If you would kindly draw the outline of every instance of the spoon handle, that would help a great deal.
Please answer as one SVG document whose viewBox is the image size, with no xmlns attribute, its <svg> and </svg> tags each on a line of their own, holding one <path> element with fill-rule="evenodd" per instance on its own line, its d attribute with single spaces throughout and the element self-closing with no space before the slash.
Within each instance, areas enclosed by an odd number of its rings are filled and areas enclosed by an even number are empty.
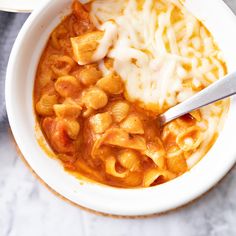
<svg viewBox="0 0 236 236">
<path fill-rule="evenodd" d="M 230 96 L 236 94 L 236 72 L 235 72 L 225 76 L 225 77 L 215 82 L 209 86 L 185 101 L 171 108 L 167 111 L 161 115 L 159 116 L 160 124 L 161 126 L 181 116 L 198 109 L 202 107 L 212 103 Z"/>
</svg>

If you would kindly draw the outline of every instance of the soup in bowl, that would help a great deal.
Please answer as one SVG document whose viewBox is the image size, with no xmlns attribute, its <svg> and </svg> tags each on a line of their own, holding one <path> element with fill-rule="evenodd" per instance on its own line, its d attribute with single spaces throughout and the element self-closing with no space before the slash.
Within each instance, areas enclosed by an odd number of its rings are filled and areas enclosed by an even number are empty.
<svg viewBox="0 0 236 236">
<path fill-rule="evenodd" d="M 207 10 L 200 7 L 202 3 L 193 0 L 185 2 L 167 0 L 157 1 L 118 0 L 106 1 L 60 1 L 56 4 L 49 1 L 33 14 L 23 28 L 17 40 L 12 53 L 8 69 L 6 91 L 7 108 L 10 122 L 16 141 L 27 161 L 36 173 L 54 190 L 75 203 L 105 213 L 125 215 L 141 215 L 162 212 L 181 205 L 195 198 L 211 187 L 228 171 L 235 161 L 235 151 L 232 144 L 232 137 L 235 127 L 233 120 L 236 115 L 233 111 L 234 101 L 221 101 L 189 114 L 174 121 L 161 128 L 157 124 L 156 117 L 173 106 L 183 101 L 225 75 L 235 66 L 231 56 L 234 51 L 233 39 L 236 34 L 231 30 L 223 36 L 219 31 L 225 24 L 214 26 L 213 21 L 215 15 L 209 16 Z M 227 16 L 228 24 L 235 25 L 234 16 L 221 1 L 217 1 L 214 7 Z M 200 21 L 201 17 L 209 23 L 205 25 Z M 194 16 L 194 9 L 199 18 Z"/>
</svg>

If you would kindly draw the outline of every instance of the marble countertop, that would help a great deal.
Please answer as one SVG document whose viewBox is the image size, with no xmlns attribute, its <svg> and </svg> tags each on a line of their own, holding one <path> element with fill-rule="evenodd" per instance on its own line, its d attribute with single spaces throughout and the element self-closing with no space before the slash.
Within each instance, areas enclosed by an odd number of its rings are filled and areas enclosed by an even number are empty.
<svg viewBox="0 0 236 236">
<path fill-rule="evenodd" d="M 114 219 L 92 214 L 79 209 L 63 201 L 54 195 L 38 182 L 18 156 L 16 152 L 9 133 L 9 126 L 5 118 L 5 121 L 0 122 L 0 228 L 0 236 L 63 236 L 76 236 L 80 235 L 87 236 L 148 236 L 153 235 L 178 236 L 182 235 L 193 236 L 231 236 L 236 235 L 236 167 L 212 190 L 201 198 L 190 205 L 155 218 L 141 219 Z M 28 15 L 21 15 L 16 18 L 14 14 L 8 14 L 11 19 L 11 24 L 17 25 L 16 30 L 8 35 L 8 43 L 12 44 L 20 27 Z M 0 58 L 0 69 L 5 68 L 9 55 L 9 50 L 5 50 L 0 46 L 0 52 L 4 54 Z M 226 0 L 227 3 L 236 11 L 236 0 Z M 4 75 L 4 69 L 0 74 L 0 80 Z M 0 45 L 1 41 L 2 33 L 0 28 Z M 8 13 L 0 13 L 0 22 L 2 14 Z M 2 95 L 2 91 L 0 91 L 0 96 Z"/>
</svg>

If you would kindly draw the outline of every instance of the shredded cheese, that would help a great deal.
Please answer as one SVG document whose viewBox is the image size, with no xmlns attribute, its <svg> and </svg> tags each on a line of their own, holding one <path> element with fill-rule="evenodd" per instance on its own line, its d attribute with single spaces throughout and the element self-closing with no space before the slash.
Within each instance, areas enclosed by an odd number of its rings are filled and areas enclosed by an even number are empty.
<svg viewBox="0 0 236 236">
<path fill-rule="evenodd" d="M 92 3 L 91 19 L 97 28 L 105 31 L 105 36 L 93 58 L 99 58 L 105 55 L 114 59 L 114 69 L 122 78 L 125 82 L 127 91 L 130 99 L 139 100 L 145 104 L 157 104 L 157 107 L 170 107 L 194 94 L 192 90 L 183 86 L 183 81 L 189 76 L 195 79 L 195 83 L 200 83 L 204 79 L 205 74 L 212 83 L 219 75 L 224 74 L 224 68 L 215 54 L 218 50 L 211 36 L 202 24 L 184 8 L 182 4 L 176 0 L 165 0 L 159 1 L 149 0 L 143 1 L 141 8 L 136 0 L 99 0 Z M 216 69 L 217 73 L 210 73 L 214 66 Z M 203 81 L 203 84 L 208 85 L 209 82 Z M 211 63 L 208 62 L 211 56 Z M 181 92 L 180 96 L 175 95 Z M 185 67 L 188 67 L 187 72 Z"/>
</svg>

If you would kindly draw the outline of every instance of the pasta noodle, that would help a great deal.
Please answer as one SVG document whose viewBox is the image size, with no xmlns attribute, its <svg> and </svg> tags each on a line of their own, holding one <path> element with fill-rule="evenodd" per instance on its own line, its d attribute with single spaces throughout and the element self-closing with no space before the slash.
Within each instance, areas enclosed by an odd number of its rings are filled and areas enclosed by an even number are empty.
<svg viewBox="0 0 236 236">
<path fill-rule="evenodd" d="M 124 173 L 119 173 L 116 169 L 115 164 L 116 166 L 116 158 L 112 156 L 110 158 L 109 156 L 106 160 L 105 167 L 106 165 L 106 172 L 111 175 L 119 178 L 125 178 L 128 172 L 129 171 L 122 172 Z"/>
<path fill-rule="evenodd" d="M 128 116 L 120 125 L 121 128 L 130 134 L 144 134 L 144 131 L 142 123 L 138 116 L 134 116 L 135 115 L 131 116 Z"/>
<path fill-rule="evenodd" d="M 66 98 L 68 97 L 72 97 L 76 95 L 79 91 L 80 89 L 80 85 L 78 81 L 75 77 L 66 75 L 68 76 L 65 76 L 59 77 L 55 83 L 55 89 L 60 95 L 61 96 Z"/>
<path fill-rule="evenodd" d="M 122 150 L 118 155 L 118 160 L 121 165 L 125 168 L 131 171 L 138 171 L 140 167 L 140 159 L 137 154 L 134 150 L 126 149 L 124 150 Z"/>
<path fill-rule="evenodd" d="M 111 115 L 107 112 L 103 113 L 100 113 L 95 115 L 90 118 L 90 122 L 93 130 L 95 133 L 103 133 L 109 128 L 112 123 L 112 119 Z"/>
<path fill-rule="evenodd" d="M 51 34 L 40 60 L 38 67 L 34 88 L 34 101 L 36 114 L 44 135 L 49 144 L 66 170 L 79 177 L 84 177 L 108 185 L 125 188 L 142 187 L 148 187 L 162 184 L 185 173 L 203 157 L 214 143 L 219 131 L 219 125 L 222 120 L 228 105 L 228 101 L 221 101 L 184 116 L 169 123 L 162 128 L 157 125 L 156 116 L 203 89 L 227 72 L 222 55 L 213 38 L 205 26 L 185 9 L 184 4 L 177 0 L 93 0 L 84 5 L 75 0 L 72 5 L 72 13 L 64 18 Z"/>
<path fill-rule="evenodd" d="M 112 111 L 113 118 L 115 122 L 120 122 L 126 118 L 129 112 L 129 106 L 126 102 L 120 101 L 119 101 L 112 105 L 111 113 Z"/>
<path fill-rule="evenodd" d="M 167 181 L 172 179 L 177 176 L 176 175 L 168 171 L 162 171 L 158 169 L 149 169 L 144 173 L 143 184 L 144 187 L 148 187 L 156 184 L 155 183 L 155 181 L 157 185 L 159 181 L 159 184 Z"/>
<path fill-rule="evenodd" d="M 94 85 L 102 76 L 102 72 L 100 71 L 95 67 L 91 66 L 88 66 L 81 70 L 81 71 L 79 75 L 80 81 L 86 86 Z"/>
<path fill-rule="evenodd" d="M 100 88 L 104 90 L 106 92 L 112 94 L 121 94 L 123 91 L 123 83 L 118 75 L 114 74 L 108 74 L 108 75 L 102 78 L 98 81 L 96 85 Z"/>
<path fill-rule="evenodd" d="M 72 68 L 75 63 L 69 56 L 63 55 L 52 55 L 50 58 L 52 64 L 51 67 L 52 71 L 57 75 L 60 76 L 68 75 Z"/>
<path fill-rule="evenodd" d="M 81 113 L 82 107 L 79 105 L 74 101 L 70 98 L 68 98 L 61 104 L 55 104 L 53 107 L 55 113 L 57 117 L 63 118 L 67 118 L 76 120 L 79 116 Z"/>
</svg>

